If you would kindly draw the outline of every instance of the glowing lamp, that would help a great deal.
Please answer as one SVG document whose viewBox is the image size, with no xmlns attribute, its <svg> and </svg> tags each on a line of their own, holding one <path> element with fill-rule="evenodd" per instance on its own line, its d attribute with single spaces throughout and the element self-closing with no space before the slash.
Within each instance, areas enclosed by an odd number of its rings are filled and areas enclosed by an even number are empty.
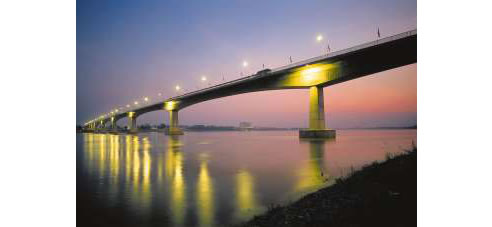
<svg viewBox="0 0 492 227">
<path fill-rule="evenodd" d="M 174 101 L 168 101 L 170 102 L 166 102 L 165 105 L 165 109 L 169 111 L 174 110 L 176 107 L 176 102 Z"/>
</svg>

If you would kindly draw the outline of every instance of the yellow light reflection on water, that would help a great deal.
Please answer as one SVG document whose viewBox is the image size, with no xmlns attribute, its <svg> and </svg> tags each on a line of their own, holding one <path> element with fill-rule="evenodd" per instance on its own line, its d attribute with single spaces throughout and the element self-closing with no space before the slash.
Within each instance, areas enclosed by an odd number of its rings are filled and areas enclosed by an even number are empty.
<svg viewBox="0 0 492 227">
<path fill-rule="evenodd" d="M 142 139 L 143 143 L 143 181 L 144 181 L 148 182 L 150 177 L 151 161 L 150 155 L 149 154 L 151 146 L 148 138 L 146 137 Z"/>
<path fill-rule="evenodd" d="M 99 142 L 99 168 L 100 172 L 99 174 L 100 176 L 104 176 L 105 172 L 106 152 L 106 135 L 104 134 L 98 134 L 97 137 L 98 137 L 97 139 Z"/>
<path fill-rule="evenodd" d="M 143 207 L 147 209 L 150 208 L 151 202 L 151 184 L 150 180 L 151 168 L 151 161 L 150 150 L 151 146 L 148 138 L 144 137 L 142 140 L 142 156 L 143 154 L 142 161 L 142 169 L 141 198 L 141 202 Z"/>
<path fill-rule="evenodd" d="M 86 149 L 84 149 L 87 155 L 86 158 L 87 162 L 87 168 L 89 171 L 93 171 L 94 153 L 94 134 L 90 133 L 86 133 L 85 135 L 84 133 L 84 139 L 86 142 L 86 146 L 83 147 Z"/>
<path fill-rule="evenodd" d="M 133 161 L 132 165 L 133 169 L 132 176 L 133 174 L 133 182 L 134 190 L 137 191 L 138 189 L 140 174 L 140 165 L 139 146 L 139 140 L 138 136 L 134 136 L 133 141 Z"/>
<path fill-rule="evenodd" d="M 166 156 L 166 176 L 169 180 L 171 184 L 170 192 L 171 194 L 170 204 L 172 220 L 176 226 L 183 226 L 186 214 L 186 184 L 183 173 L 183 154 L 181 151 L 181 143 L 177 137 L 172 137 L 168 137 L 168 142 L 167 146 L 168 148 Z"/>
<path fill-rule="evenodd" d="M 125 160 L 125 173 L 127 185 L 130 181 L 131 173 L 131 162 L 132 144 L 132 140 L 130 135 L 126 135 L 125 138 L 125 145 L 126 149 Z"/>
<path fill-rule="evenodd" d="M 322 187 L 328 183 L 327 179 L 330 179 L 328 173 L 325 172 L 323 168 L 324 154 L 324 141 L 309 141 L 309 158 L 304 166 L 297 171 L 298 181 L 293 192 L 298 195 L 302 195 L 312 191 L 314 191 Z"/>
<path fill-rule="evenodd" d="M 253 176 L 246 170 L 242 169 L 236 176 L 236 217 L 241 220 L 243 220 L 253 216 L 255 214 L 259 213 L 259 208 L 257 204 L 255 196 L 254 181 Z"/>
<path fill-rule="evenodd" d="M 109 189 L 110 193 L 108 194 L 108 198 L 112 203 L 116 203 L 118 198 L 117 198 L 119 187 L 118 183 L 119 181 L 119 170 L 120 172 L 119 165 L 120 167 L 119 158 L 119 136 L 117 135 L 110 135 L 108 136 L 109 142 L 109 151 L 108 155 L 110 179 Z"/>
<path fill-rule="evenodd" d="M 196 188 L 197 194 L 197 205 L 199 221 L 200 226 L 214 226 L 214 216 L 215 212 L 214 205 L 214 192 L 212 180 L 209 174 L 208 169 L 208 163 L 207 156 L 202 155 L 200 163 L 200 169 L 198 178 L 197 189 Z"/>
<path fill-rule="evenodd" d="M 112 178 L 115 180 L 112 182 L 116 184 L 118 179 L 119 173 L 119 136 L 117 135 L 110 135 L 110 166 Z"/>
</svg>

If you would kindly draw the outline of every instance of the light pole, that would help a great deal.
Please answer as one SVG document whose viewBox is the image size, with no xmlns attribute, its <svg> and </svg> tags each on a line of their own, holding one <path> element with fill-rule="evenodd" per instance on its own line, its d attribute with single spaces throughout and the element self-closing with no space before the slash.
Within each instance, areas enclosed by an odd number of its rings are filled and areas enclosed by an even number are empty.
<svg viewBox="0 0 492 227">
<path fill-rule="evenodd" d="M 205 83 L 205 88 L 207 85 L 206 81 L 207 83 L 207 77 L 206 76 L 202 76 L 201 79 L 202 82 Z M 208 83 L 209 87 L 210 85 L 210 83 Z"/>
<path fill-rule="evenodd" d="M 245 61 L 244 60 L 242 64 L 243 68 L 246 68 L 249 64 L 246 60 Z M 243 74 L 241 71 L 241 76 L 243 76 Z"/>
<path fill-rule="evenodd" d="M 319 33 L 316 37 L 316 41 L 319 43 L 321 43 L 323 40 L 324 39 L 322 35 L 320 34 Z M 329 44 L 327 44 L 327 55 L 330 51 L 331 53 L 331 50 Z"/>
</svg>

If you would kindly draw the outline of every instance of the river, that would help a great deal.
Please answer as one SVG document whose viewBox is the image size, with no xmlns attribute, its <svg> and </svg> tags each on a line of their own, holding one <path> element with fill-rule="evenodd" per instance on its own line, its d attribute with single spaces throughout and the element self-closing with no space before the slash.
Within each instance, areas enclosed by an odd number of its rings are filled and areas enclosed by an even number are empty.
<svg viewBox="0 0 492 227">
<path fill-rule="evenodd" d="M 299 140 L 297 131 L 272 131 L 186 132 L 184 136 L 170 137 L 160 133 L 142 133 L 135 135 L 124 135 L 77 133 L 77 221 L 81 226 L 85 224 L 111 226 L 224 226 L 244 221 L 267 210 L 270 206 L 292 202 L 306 194 L 334 183 L 335 179 L 372 162 L 384 160 L 387 154 L 400 153 L 411 147 L 412 140 L 416 142 L 417 130 L 338 130 L 336 139 L 323 141 Z"/>
</svg>

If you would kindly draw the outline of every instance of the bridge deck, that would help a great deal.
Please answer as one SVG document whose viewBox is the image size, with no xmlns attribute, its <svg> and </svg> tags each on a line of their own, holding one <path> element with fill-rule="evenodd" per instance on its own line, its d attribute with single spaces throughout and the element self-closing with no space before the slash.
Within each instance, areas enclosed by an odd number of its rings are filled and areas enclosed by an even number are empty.
<svg viewBox="0 0 492 227">
<path fill-rule="evenodd" d="M 361 74 L 356 76 L 352 75 L 342 78 L 338 78 L 323 85 L 326 86 L 352 79 L 372 73 L 394 67 L 401 66 L 410 62 L 416 62 L 416 38 L 417 30 L 412 30 L 406 32 L 373 41 L 345 49 L 333 52 L 276 68 L 267 73 L 261 74 L 256 73 L 248 76 L 209 87 L 155 102 L 148 105 L 126 110 L 114 115 L 116 120 L 125 117 L 128 112 L 136 112 L 137 116 L 146 112 L 163 109 L 166 102 L 175 101 L 191 100 L 186 106 L 215 98 L 236 94 L 243 93 L 246 86 L 254 86 L 258 87 L 258 83 L 264 83 L 277 77 L 285 74 L 304 66 L 315 64 L 321 62 L 329 62 L 347 58 L 346 56 L 363 55 L 367 52 L 376 48 L 386 51 L 384 61 L 390 62 L 388 66 L 381 66 L 383 63 L 371 61 L 370 57 L 366 56 L 362 59 L 358 59 L 355 56 L 352 64 L 356 63 L 361 65 L 368 64 L 379 65 L 370 69 L 366 66 L 361 66 L 361 70 L 352 73 Z M 408 40 L 408 38 L 415 38 L 411 43 L 410 47 L 415 49 L 410 52 L 407 44 L 403 44 L 403 47 L 399 47 L 404 53 L 401 55 L 412 55 L 398 62 L 392 62 L 392 56 L 388 57 L 388 49 L 392 50 L 391 44 L 401 42 L 401 40 Z M 256 89 L 250 89 L 250 91 L 269 90 L 265 88 L 258 88 Z M 108 121 L 111 117 L 106 117 L 98 120 Z"/>
</svg>

